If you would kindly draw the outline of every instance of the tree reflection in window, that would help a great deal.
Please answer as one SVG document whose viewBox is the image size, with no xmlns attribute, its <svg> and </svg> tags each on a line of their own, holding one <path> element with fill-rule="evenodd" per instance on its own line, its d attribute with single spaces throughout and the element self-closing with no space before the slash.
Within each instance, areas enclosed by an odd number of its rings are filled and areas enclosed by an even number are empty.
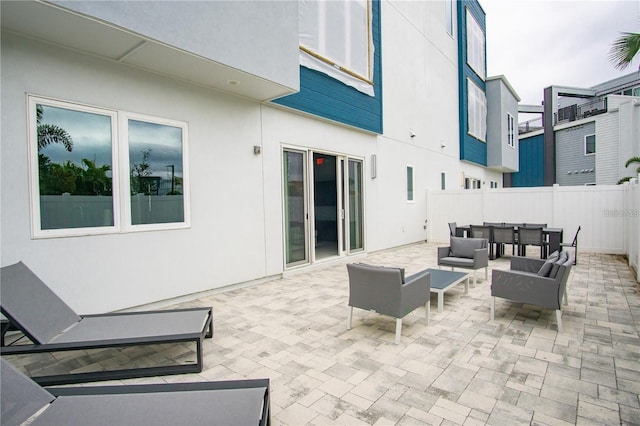
<svg viewBox="0 0 640 426">
<path fill-rule="evenodd" d="M 38 148 L 38 177 L 40 200 L 41 229 L 52 229 L 113 226 L 112 167 L 111 116 L 62 108 L 50 105 L 36 104 L 36 117 Z"/>
</svg>

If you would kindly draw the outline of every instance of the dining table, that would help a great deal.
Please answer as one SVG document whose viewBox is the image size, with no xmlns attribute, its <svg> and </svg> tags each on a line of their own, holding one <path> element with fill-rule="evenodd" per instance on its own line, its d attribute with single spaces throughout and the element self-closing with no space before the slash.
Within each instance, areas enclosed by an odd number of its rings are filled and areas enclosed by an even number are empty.
<svg viewBox="0 0 640 426">
<path fill-rule="evenodd" d="M 562 249 L 561 244 L 563 241 L 563 228 L 555 227 L 543 227 L 542 231 L 546 241 L 548 245 L 548 249 L 547 253 L 552 253 L 556 251 L 560 252 Z M 462 237 L 466 237 L 470 236 L 471 230 L 471 224 L 467 225 L 460 225 L 456 226 L 456 236 Z M 518 226 L 514 225 L 515 231 L 517 235 L 518 230 Z M 499 250 L 494 251 L 496 257 L 499 252 Z M 492 226 L 490 225 L 482 225 L 485 226 Z"/>
</svg>

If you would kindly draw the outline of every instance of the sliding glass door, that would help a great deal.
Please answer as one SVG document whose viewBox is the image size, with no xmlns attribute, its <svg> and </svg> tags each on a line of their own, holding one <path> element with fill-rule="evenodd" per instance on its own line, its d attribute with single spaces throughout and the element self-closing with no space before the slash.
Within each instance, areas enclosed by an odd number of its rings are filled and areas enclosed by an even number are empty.
<svg viewBox="0 0 640 426">
<path fill-rule="evenodd" d="M 308 263 L 308 245 L 307 240 L 308 230 L 306 166 L 306 152 L 284 150 L 283 154 L 284 180 L 284 211 L 285 221 L 284 225 L 285 239 L 285 260 L 287 266 L 291 266 Z"/>
<path fill-rule="evenodd" d="M 361 160 L 348 159 L 348 186 L 347 190 L 348 196 L 348 215 L 349 219 L 348 223 L 349 233 L 349 253 L 360 251 L 364 249 L 364 229 L 363 222 L 364 208 L 363 185 L 363 165 Z"/>
<path fill-rule="evenodd" d="M 283 152 L 284 196 L 284 215 L 285 263 L 287 268 L 347 255 L 364 250 L 364 205 L 363 182 L 363 160 L 328 153 L 288 149 Z"/>
</svg>

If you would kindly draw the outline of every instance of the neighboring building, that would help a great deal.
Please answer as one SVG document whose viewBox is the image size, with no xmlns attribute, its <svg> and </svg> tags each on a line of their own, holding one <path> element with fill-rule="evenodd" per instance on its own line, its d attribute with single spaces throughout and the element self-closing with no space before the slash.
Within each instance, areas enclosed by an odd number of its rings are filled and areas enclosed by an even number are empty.
<svg viewBox="0 0 640 426">
<path fill-rule="evenodd" d="M 525 123 L 520 126 L 520 171 L 511 175 L 511 186 L 537 186 L 554 184 L 571 185 L 615 184 L 623 177 L 633 175 L 633 170 L 624 167 L 625 160 L 640 155 L 640 72 L 635 72 L 590 88 L 580 88 L 552 86 L 544 90 L 544 107 L 537 111 L 542 113 L 543 119 L 533 121 L 544 125 Z M 536 112 L 532 107 L 521 107 L 520 112 Z"/>
<path fill-rule="evenodd" d="M 255 1 L 250 3 L 229 1 L 157 2 L 30 1 L 1 2 L 2 190 L 1 238 L 2 266 L 24 260 L 73 307 L 87 313 L 122 309 L 232 285 L 277 277 L 301 268 L 426 239 L 426 190 L 500 186 L 503 170 L 517 170 L 511 151 L 499 148 L 513 140 L 505 116 L 515 114 L 512 104 L 517 97 L 504 78 L 486 79 L 485 15 L 477 1 L 404 2 L 354 1 L 344 2 Z M 499 129 L 493 129 L 493 105 L 499 106 Z"/>
<path fill-rule="evenodd" d="M 519 145 L 518 122 L 518 107 L 519 97 L 504 75 L 488 78 L 486 83 L 488 104 L 487 125 L 488 153 L 486 166 L 504 173 L 506 177 L 519 170 Z"/>
</svg>

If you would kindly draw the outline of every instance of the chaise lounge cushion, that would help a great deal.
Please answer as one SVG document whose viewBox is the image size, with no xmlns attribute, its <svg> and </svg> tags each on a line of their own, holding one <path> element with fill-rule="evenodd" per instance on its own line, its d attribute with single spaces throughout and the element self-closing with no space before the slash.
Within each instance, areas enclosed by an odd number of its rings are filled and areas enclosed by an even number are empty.
<svg viewBox="0 0 640 426">
<path fill-rule="evenodd" d="M 474 259 L 475 250 L 485 248 L 482 239 L 477 239 L 458 237 L 450 237 L 450 255 L 451 257 L 467 259 Z"/>
</svg>

